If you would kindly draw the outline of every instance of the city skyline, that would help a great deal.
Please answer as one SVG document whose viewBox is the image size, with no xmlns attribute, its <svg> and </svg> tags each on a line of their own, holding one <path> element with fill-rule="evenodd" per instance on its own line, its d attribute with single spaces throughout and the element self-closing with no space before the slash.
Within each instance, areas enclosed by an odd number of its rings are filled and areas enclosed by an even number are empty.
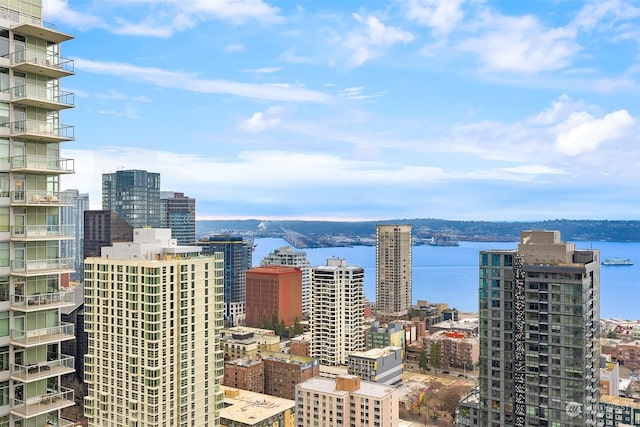
<svg viewBox="0 0 640 427">
<path fill-rule="evenodd" d="M 263 0 L 94 2 L 45 0 L 43 16 L 59 30 L 78 35 L 64 52 L 75 61 L 75 76 L 65 89 L 76 93 L 76 109 L 68 114 L 77 127 L 75 144 L 63 147 L 63 156 L 75 159 L 76 174 L 62 179 L 62 187 L 90 193 L 91 209 L 99 207 L 101 174 L 124 169 L 154 170 L 163 176 L 163 190 L 182 191 L 198 200 L 198 219 L 219 218 L 374 219 L 429 217 L 489 220 L 533 220 L 553 218 L 636 219 L 640 216 L 639 194 L 640 128 L 640 79 L 640 5 L 635 1 L 578 2 L 434 1 L 319 2 L 301 3 Z"/>
</svg>

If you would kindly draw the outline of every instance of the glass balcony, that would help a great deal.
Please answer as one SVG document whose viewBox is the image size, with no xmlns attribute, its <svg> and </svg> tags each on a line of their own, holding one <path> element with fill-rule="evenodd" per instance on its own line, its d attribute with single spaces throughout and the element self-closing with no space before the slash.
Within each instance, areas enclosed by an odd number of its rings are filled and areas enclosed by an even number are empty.
<svg viewBox="0 0 640 427">
<path fill-rule="evenodd" d="M 16 121 L 10 123 L 10 132 L 12 137 L 36 140 L 46 142 L 61 142 L 74 140 L 74 128 L 73 126 L 50 123 L 40 120 L 28 119 Z M 8 126 L 5 122 L 2 126 Z"/>
<path fill-rule="evenodd" d="M 27 330 L 11 329 L 11 344 L 22 347 L 29 347 L 58 342 L 68 340 L 75 339 L 74 330 L 74 324 L 61 322 L 60 324 L 55 326 L 39 329 Z"/>
<path fill-rule="evenodd" d="M 70 258 L 54 258 L 35 260 L 11 260 L 11 274 L 15 275 L 24 276 L 47 274 L 52 274 L 70 272 L 74 272 L 74 259 L 69 257 Z"/>
<path fill-rule="evenodd" d="M 41 75 L 52 78 L 59 78 L 74 75 L 74 61 L 54 54 L 50 54 L 43 50 L 39 50 L 27 48 L 22 50 L 15 52 L 10 55 L 12 69 L 19 71 Z"/>
<path fill-rule="evenodd" d="M 16 172 L 23 172 L 49 174 L 63 174 L 74 173 L 74 160 L 48 156 L 30 155 L 22 155 L 9 158 L 11 171 Z"/>
<path fill-rule="evenodd" d="M 71 224 L 65 225 L 31 225 L 11 226 L 11 240 L 16 241 L 30 241 L 74 239 L 75 225 Z"/>
<path fill-rule="evenodd" d="M 47 393 L 23 400 L 15 397 L 11 400 L 11 414 L 21 418 L 29 418 L 75 405 L 73 390 L 64 387 L 60 387 L 54 390 L 48 389 Z"/>
<path fill-rule="evenodd" d="M 11 379 L 15 381 L 25 382 L 25 383 L 45 378 L 67 374 L 75 372 L 74 361 L 74 357 L 61 354 L 59 355 L 55 355 L 55 359 L 35 364 L 23 365 L 11 364 Z"/>
<path fill-rule="evenodd" d="M 59 192 L 52 192 L 44 190 L 33 190 L 23 191 L 19 190 L 10 192 L 9 196 L 11 197 L 11 205 L 16 206 L 22 206 L 27 205 L 40 206 L 61 205 L 59 197 Z"/>
<path fill-rule="evenodd" d="M 34 107 L 43 108 L 50 110 L 60 110 L 74 107 L 74 94 L 70 92 L 65 92 L 41 85 L 31 84 L 23 84 L 10 89 L 11 101 L 17 104 Z"/>
<path fill-rule="evenodd" d="M 35 294 L 26 296 L 22 295 L 12 295 L 11 302 L 12 300 L 11 306 L 12 310 L 27 312 L 75 305 L 74 296 L 74 291 L 61 291 L 59 292 L 53 292 L 42 294 Z"/>
</svg>

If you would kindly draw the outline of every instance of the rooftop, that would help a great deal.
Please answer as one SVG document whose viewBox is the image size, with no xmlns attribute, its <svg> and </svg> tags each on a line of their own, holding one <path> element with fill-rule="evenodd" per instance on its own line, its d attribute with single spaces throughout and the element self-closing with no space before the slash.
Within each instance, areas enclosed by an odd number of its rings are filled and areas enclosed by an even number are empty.
<svg viewBox="0 0 640 427">
<path fill-rule="evenodd" d="M 221 386 L 224 396 L 224 401 L 225 407 L 220 412 L 220 418 L 240 422 L 248 425 L 252 425 L 260 423 L 287 410 L 295 408 L 295 401 L 282 398 L 225 386 Z"/>
<path fill-rule="evenodd" d="M 314 377 L 299 384 L 302 389 L 316 391 L 337 396 L 344 396 L 350 393 L 344 390 L 336 390 L 336 380 L 320 377 Z M 377 398 L 382 398 L 394 392 L 396 388 L 372 382 L 364 381 L 360 381 L 360 388 L 351 394 L 362 395 Z M 347 375 L 341 375 L 344 377 L 354 377 Z"/>
<path fill-rule="evenodd" d="M 369 350 L 363 351 L 359 351 L 351 353 L 350 356 L 364 358 L 376 359 L 392 354 L 392 353 L 403 349 L 400 347 L 387 346 L 383 348 L 374 348 Z"/>
<path fill-rule="evenodd" d="M 608 404 L 628 407 L 640 410 L 640 402 L 634 401 L 634 399 L 614 396 L 608 395 L 601 395 L 600 402 Z"/>
</svg>

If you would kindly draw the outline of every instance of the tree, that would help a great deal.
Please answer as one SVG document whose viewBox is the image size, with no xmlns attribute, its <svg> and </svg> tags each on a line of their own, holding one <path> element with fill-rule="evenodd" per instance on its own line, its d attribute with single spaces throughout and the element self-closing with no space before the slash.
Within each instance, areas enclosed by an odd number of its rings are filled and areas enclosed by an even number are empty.
<svg viewBox="0 0 640 427">
<path fill-rule="evenodd" d="M 299 319 L 296 317 L 294 321 L 293 332 L 293 336 L 297 336 L 302 334 L 304 331 L 304 329 L 300 323 Z"/>
<path fill-rule="evenodd" d="M 455 413 L 459 402 L 465 393 L 465 387 L 450 387 L 440 390 L 435 396 L 434 403 L 436 407 L 439 411 L 446 412 L 451 415 L 451 419 L 455 419 Z"/>
<path fill-rule="evenodd" d="M 428 367 L 428 360 L 427 355 L 425 350 L 423 349 L 420 354 L 419 359 L 419 368 L 423 371 L 427 369 Z"/>
<path fill-rule="evenodd" d="M 442 360 L 441 346 L 439 342 L 433 342 L 431 345 L 430 356 L 430 360 L 431 366 L 432 366 L 437 369 L 436 370 L 440 368 Z"/>
</svg>

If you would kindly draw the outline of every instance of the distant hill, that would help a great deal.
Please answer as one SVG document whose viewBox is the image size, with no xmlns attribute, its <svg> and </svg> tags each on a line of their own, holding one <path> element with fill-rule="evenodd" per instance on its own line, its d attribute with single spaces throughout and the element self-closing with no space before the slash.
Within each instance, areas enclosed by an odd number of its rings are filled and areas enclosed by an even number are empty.
<svg viewBox="0 0 640 427">
<path fill-rule="evenodd" d="M 534 229 L 559 230 L 564 241 L 576 241 L 580 240 L 634 242 L 640 241 L 640 221 L 634 220 L 623 221 L 593 220 L 574 220 L 560 219 L 530 222 L 457 221 L 440 219 L 403 219 L 380 221 L 350 222 L 284 220 L 279 221 L 256 220 L 205 220 L 196 222 L 196 233 L 199 238 L 222 232 L 249 234 L 259 237 L 282 237 L 287 233 L 293 232 L 308 236 L 337 235 L 366 237 L 375 235 L 376 224 L 391 224 L 395 223 L 412 224 L 414 232 L 429 230 L 444 234 L 460 241 L 518 241 L 521 230 Z"/>
</svg>

